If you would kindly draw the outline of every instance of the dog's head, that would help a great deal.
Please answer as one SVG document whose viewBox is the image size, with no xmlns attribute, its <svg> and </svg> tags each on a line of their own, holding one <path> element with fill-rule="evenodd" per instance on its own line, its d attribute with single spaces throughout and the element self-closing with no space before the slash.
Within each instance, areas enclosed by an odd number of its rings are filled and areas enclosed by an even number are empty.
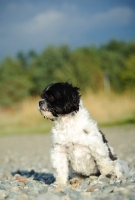
<svg viewBox="0 0 135 200">
<path fill-rule="evenodd" d="M 41 99 L 42 98 L 39 102 L 39 110 L 44 117 L 50 119 L 50 120 L 54 120 L 57 117 L 74 112 L 77 112 L 79 109 L 80 96 L 78 87 L 73 87 L 72 84 L 67 83 L 63 83 L 59 82 L 61 83 L 53 83 L 47 86 L 43 91 L 41 95 Z"/>
</svg>

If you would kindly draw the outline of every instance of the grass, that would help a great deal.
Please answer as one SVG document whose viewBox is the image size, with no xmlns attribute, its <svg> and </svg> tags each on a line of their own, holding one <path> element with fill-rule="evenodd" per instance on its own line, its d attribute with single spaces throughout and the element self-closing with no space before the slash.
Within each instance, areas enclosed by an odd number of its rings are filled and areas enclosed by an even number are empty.
<svg viewBox="0 0 135 200">
<path fill-rule="evenodd" d="M 130 94 L 125 94 L 117 95 L 113 93 L 111 93 L 107 94 L 102 92 L 97 94 L 93 94 L 92 92 L 88 92 L 82 97 L 84 104 L 84 105 L 89 111 L 91 115 L 101 126 L 105 126 L 118 125 L 130 123 L 135 123 L 135 96 L 134 96 Z M 37 109 L 37 105 L 39 98 L 32 98 L 26 100 L 20 104 L 14 106 L 7 110 L 1 109 L 0 116 L 0 135 L 24 134 L 44 133 L 49 132 L 53 124 L 52 122 L 45 119 L 40 114 L 38 110 Z"/>
<path fill-rule="evenodd" d="M 49 121 L 44 119 L 43 116 L 42 117 L 37 109 L 37 105 L 39 98 L 32 98 L 26 100 L 22 103 L 7 110 L 3 110 L 0 114 L 0 135 L 4 135 L 21 134 L 27 134 L 40 133 L 44 133 L 50 131 L 52 124 L 53 123 Z"/>
<path fill-rule="evenodd" d="M 117 125 L 131 123 L 135 123 L 135 95 L 133 95 L 130 93 L 121 94 L 107 93 L 102 92 L 97 94 L 94 94 L 90 92 L 86 92 L 88 93 L 83 97 L 84 105 L 89 111 L 91 115 L 99 124 L 104 125 Z"/>
</svg>

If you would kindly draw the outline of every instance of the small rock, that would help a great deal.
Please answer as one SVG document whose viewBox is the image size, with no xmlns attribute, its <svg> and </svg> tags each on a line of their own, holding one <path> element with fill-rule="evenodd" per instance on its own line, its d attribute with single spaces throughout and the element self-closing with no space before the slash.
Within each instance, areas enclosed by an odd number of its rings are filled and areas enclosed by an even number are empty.
<svg viewBox="0 0 135 200">
<path fill-rule="evenodd" d="M 6 187 L 4 185 L 0 185 L 0 190 L 6 190 Z"/>
<path fill-rule="evenodd" d="M 91 175 L 89 178 L 92 180 L 97 180 L 99 178 L 97 176 Z"/>
<path fill-rule="evenodd" d="M 3 180 L 1 183 L 2 186 L 6 189 L 12 188 L 10 187 L 12 186 L 10 181 L 8 180 Z"/>
<path fill-rule="evenodd" d="M 32 190 L 28 192 L 28 195 L 34 196 L 38 196 L 39 192 L 38 194 L 38 191 L 34 190 Z"/>
<path fill-rule="evenodd" d="M 131 193 L 128 195 L 128 199 L 133 200 L 135 200 L 135 193 L 131 192 L 133 193 Z"/>
<path fill-rule="evenodd" d="M 69 196 L 71 200 L 77 200 L 77 199 L 81 200 L 82 198 L 81 194 L 79 194 L 81 193 L 77 191 L 73 191 L 69 193 Z"/>
<path fill-rule="evenodd" d="M 126 194 L 130 193 L 130 189 L 129 188 L 121 187 L 115 187 L 114 192 L 122 192 L 120 193 Z"/>
<path fill-rule="evenodd" d="M 130 185 L 128 185 L 127 188 L 134 189 L 135 187 L 135 183 L 134 185 L 132 184 Z"/>
<path fill-rule="evenodd" d="M 110 186 L 104 186 L 103 192 L 106 193 L 112 193 L 114 190 L 116 186 L 112 185 L 114 186 L 108 185 Z"/>
<path fill-rule="evenodd" d="M 92 179 L 88 178 L 83 181 L 81 183 L 79 188 L 84 191 L 86 191 L 86 189 L 90 186 L 91 180 Z"/>
<path fill-rule="evenodd" d="M 60 200 L 61 199 L 58 195 L 51 193 L 45 193 L 47 194 L 42 194 L 37 197 L 36 196 L 36 200 Z"/>
<path fill-rule="evenodd" d="M 65 195 L 61 197 L 61 200 L 70 200 L 69 196 L 67 195 Z"/>
<path fill-rule="evenodd" d="M 99 190 L 99 187 L 95 186 L 96 187 L 90 187 L 85 191 L 88 192 L 92 192 L 96 190 Z"/>
<path fill-rule="evenodd" d="M 4 190 L 0 190 L 0 200 L 3 198 L 3 199 L 7 196 L 7 192 Z"/>
<path fill-rule="evenodd" d="M 98 182 L 99 180 L 100 182 L 110 184 L 110 180 L 112 179 L 102 176 L 102 175 L 98 178 Z"/>
<path fill-rule="evenodd" d="M 15 199 L 18 200 L 28 200 L 30 198 L 25 194 L 23 194 L 19 196 Z"/>
<path fill-rule="evenodd" d="M 21 176 L 17 174 L 14 178 L 14 180 L 18 180 L 16 181 L 21 182 L 25 184 L 29 181 L 28 180 L 26 177 L 22 176 Z"/>
<path fill-rule="evenodd" d="M 17 187 L 15 186 L 10 189 L 13 191 L 14 191 L 19 194 L 21 192 L 19 188 L 20 187 Z"/>
<path fill-rule="evenodd" d="M 60 187 L 56 187 L 58 188 L 55 188 L 53 192 L 56 193 L 64 192 L 64 188 Z"/>
<path fill-rule="evenodd" d="M 12 191 L 7 195 L 9 196 L 5 199 L 7 200 L 16 199 L 17 195 L 17 192 L 16 191 Z"/>
</svg>

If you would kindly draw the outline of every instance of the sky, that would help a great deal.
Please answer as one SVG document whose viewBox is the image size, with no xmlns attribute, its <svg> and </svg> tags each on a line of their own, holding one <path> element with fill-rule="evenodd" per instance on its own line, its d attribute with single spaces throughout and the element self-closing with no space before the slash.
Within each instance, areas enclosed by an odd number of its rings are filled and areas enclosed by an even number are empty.
<svg viewBox="0 0 135 200">
<path fill-rule="evenodd" d="M 32 49 L 39 53 L 49 45 L 54 45 L 58 46 L 64 44 L 68 44 L 71 48 L 75 48 L 83 46 L 96 45 L 104 44 L 113 39 L 124 40 L 126 41 L 135 40 L 135 0 L 49 0 L 0 0 L 0 61 L 4 59 L 7 56 L 16 56 L 19 51 L 26 53 Z"/>
</svg>

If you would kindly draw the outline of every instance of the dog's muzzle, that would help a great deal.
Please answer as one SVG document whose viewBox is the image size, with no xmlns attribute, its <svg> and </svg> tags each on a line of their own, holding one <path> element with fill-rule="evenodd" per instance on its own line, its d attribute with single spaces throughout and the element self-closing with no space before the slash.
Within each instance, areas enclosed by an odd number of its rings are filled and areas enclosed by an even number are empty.
<svg viewBox="0 0 135 200">
<path fill-rule="evenodd" d="M 40 100 L 39 103 L 39 107 L 42 107 L 43 103 L 44 105 L 44 100 Z"/>
<path fill-rule="evenodd" d="M 55 119 L 51 112 L 48 108 L 47 103 L 45 100 L 46 99 L 41 99 L 39 102 L 39 106 L 38 104 L 39 108 L 38 106 L 40 113 L 45 117 L 43 118 L 50 119 L 48 120 L 54 121 Z"/>
<path fill-rule="evenodd" d="M 43 99 L 44 100 L 40 100 L 39 103 L 39 107 L 41 110 L 48 111 L 47 104 L 45 100 Z"/>
<path fill-rule="evenodd" d="M 39 101 L 39 110 L 46 111 L 48 111 L 47 104 L 45 100 L 43 99 Z"/>
</svg>

